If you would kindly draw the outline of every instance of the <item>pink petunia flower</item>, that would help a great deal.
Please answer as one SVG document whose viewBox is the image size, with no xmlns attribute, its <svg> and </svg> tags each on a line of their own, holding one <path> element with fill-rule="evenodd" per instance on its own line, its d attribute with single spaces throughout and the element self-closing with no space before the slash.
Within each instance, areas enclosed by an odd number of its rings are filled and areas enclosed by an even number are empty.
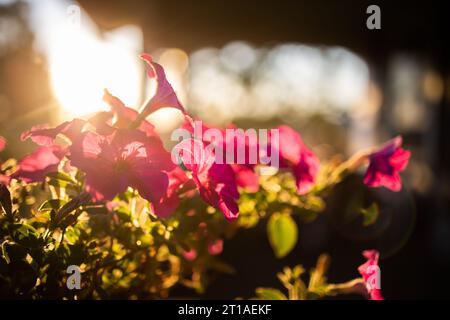
<svg viewBox="0 0 450 320">
<path fill-rule="evenodd" d="M 199 191 L 201 196 L 207 203 L 223 212 L 226 218 L 231 220 L 237 218 L 239 211 L 238 206 L 236 202 L 239 197 L 233 170 L 229 164 L 219 164 L 215 162 L 215 155 L 212 148 L 207 147 L 204 142 L 194 139 L 185 139 L 174 147 L 175 154 L 179 155 L 182 162 L 185 167 L 192 172 L 192 177 Z"/>
<path fill-rule="evenodd" d="M 191 249 L 188 251 L 182 251 L 182 254 L 185 259 L 189 261 L 194 261 L 197 257 L 197 251 L 195 249 Z"/>
<path fill-rule="evenodd" d="M 55 145 L 50 147 L 44 146 L 38 147 L 34 152 L 29 155 L 25 156 L 18 164 L 18 170 L 11 175 L 11 178 L 14 178 L 22 180 L 26 182 L 32 182 L 43 181 L 47 173 L 54 171 L 56 171 L 59 164 L 62 159 L 66 154 L 67 150 L 59 146 Z"/>
<path fill-rule="evenodd" d="M 189 179 L 184 171 L 180 167 L 176 167 L 167 173 L 169 181 L 166 193 L 160 200 L 159 202 L 153 203 L 153 207 L 156 213 L 157 211 L 159 217 L 166 217 L 171 215 L 175 211 L 179 204 L 180 200 L 178 192 L 180 189 Z"/>
<path fill-rule="evenodd" d="M 103 99 L 111 108 L 111 115 L 114 119 L 111 119 L 111 126 L 115 128 L 125 129 L 130 127 L 130 125 L 139 117 L 139 112 L 136 110 L 126 106 L 118 97 L 112 95 L 109 91 L 105 89 Z M 144 132 L 149 136 L 155 136 L 157 135 L 153 125 L 149 122 L 145 120 L 142 120 L 139 125 L 138 129 Z"/>
<path fill-rule="evenodd" d="M 236 182 L 238 186 L 244 189 L 248 192 L 254 193 L 259 191 L 259 177 L 252 167 L 243 165 L 232 164 L 231 167 L 234 171 Z"/>
<path fill-rule="evenodd" d="M 147 73 L 150 78 L 155 79 L 156 85 L 156 89 L 155 93 L 151 99 L 146 102 L 141 111 L 140 119 L 143 119 L 150 114 L 159 109 L 165 107 L 170 107 L 175 108 L 185 113 L 184 107 L 180 103 L 176 94 L 166 77 L 165 72 L 162 66 L 157 63 L 153 61 L 152 57 L 148 54 L 145 53 L 140 56 L 148 65 L 148 69 Z"/>
<path fill-rule="evenodd" d="M 375 250 L 365 250 L 362 254 L 367 260 L 365 263 L 358 267 L 358 271 L 362 276 L 366 285 L 366 288 L 371 300 L 382 300 L 384 299 L 381 293 L 381 289 L 380 276 L 381 276 L 379 266 L 378 267 L 379 252 Z"/>
<path fill-rule="evenodd" d="M 0 152 L 2 152 L 5 148 L 7 144 L 7 142 L 5 138 L 1 136 L 0 137 Z"/>
<path fill-rule="evenodd" d="M 384 144 L 376 151 L 370 154 L 369 158 L 370 162 L 363 181 L 367 185 L 371 187 L 379 187 L 383 186 L 394 191 L 400 191 L 402 187 L 401 176 L 398 174 L 405 169 L 409 161 L 410 156 L 410 152 L 401 148 L 402 142 L 402 136 L 398 136 Z"/>
<path fill-rule="evenodd" d="M 279 146 L 275 149 L 279 149 L 280 161 L 280 167 L 289 167 L 295 176 L 298 194 L 303 195 L 310 191 L 315 182 L 315 178 L 318 172 L 320 164 L 318 159 L 314 153 L 305 145 L 300 135 L 294 130 L 288 126 L 282 125 L 277 128 L 279 131 Z M 276 143 L 276 141 L 271 141 L 271 143 Z"/>
<path fill-rule="evenodd" d="M 76 139 L 70 148 L 70 156 L 71 164 L 86 172 L 86 183 L 88 190 L 96 200 L 112 200 L 114 196 L 125 191 L 129 185 L 138 190 L 141 196 L 153 203 L 159 203 L 166 193 L 169 181 L 166 172 L 172 170 L 174 166 L 170 160 L 170 154 L 164 149 L 160 140 L 155 137 L 148 137 L 145 133 L 138 130 L 116 129 L 113 134 L 106 136 L 91 132 L 84 132 Z"/>
<path fill-rule="evenodd" d="M 237 129 L 234 125 L 230 125 L 225 129 L 213 128 L 220 134 L 212 136 L 205 134 L 212 127 L 200 121 L 196 121 L 186 118 L 182 128 L 187 130 L 192 134 L 196 134 L 197 129 L 193 126 L 201 126 L 201 131 L 204 135 L 197 138 L 202 140 L 206 146 L 213 144 L 216 150 L 220 150 L 220 155 L 216 154 L 216 159 L 223 163 L 229 163 L 234 172 L 237 185 L 249 192 L 257 192 L 259 189 L 259 177 L 254 169 L 260 158 L 251 159 L 253 158 L 249 155 L 253 152 L 256 156 L 259 149 L 259 145 L 257 136 L 250 135 L 246 136 L 242 130 Z M 233 163 L 228 162 L 226 158 L 234 159 Z"/>
<path fill-rule="evenodd" d="M 49 147 L 53 145 L 54 141 L 58 134 L 63 134 L 71 140 L 79 134 L 86 123 L 84 120 L 75 118 L 71 121 L 66 121 L 54 128 L 50 128 L 45 125 L 40 125 L 32 127 L 31 129 L 21 134 L 21 140 L 23 141 L 29 138 L 38 145 L 43 146 Z"/>
<path fill-rule="evenodd" d="M 218 239 L 214 241 L 209 243 L 208 244 L 208 251 L 210 255 L 216 255 L 220 254 L 223 250 L 223 241 L 222 239 Z"/>
</svg>

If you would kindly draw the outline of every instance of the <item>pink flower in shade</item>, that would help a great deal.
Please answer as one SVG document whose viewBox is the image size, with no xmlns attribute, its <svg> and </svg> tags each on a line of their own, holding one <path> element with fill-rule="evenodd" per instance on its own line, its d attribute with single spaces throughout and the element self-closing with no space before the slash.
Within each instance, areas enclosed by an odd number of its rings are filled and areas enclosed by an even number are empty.
<svg viewBox="0 0 450 320">
<path fill-rule="evenodd" d="M 2 152 L 5 148 L 7 144 L 6 139 L 4 137 L 0 136 L 0 152 Z"/>
<path fill-rule="evenodd" d="M 358 271 L 362 276 L 366 284 L 367 291 L 369 295 L 371 300 L 382 300 L 384 299 L 381 293 L 380 282 L 380 273 L 378 263 L 379 256 L 379 252 L 375 250 L 365 250 L 362 254 L 367 260 L 365 263 L 358 267 Z"/>
<path fill-rule="evenodd" d="M 218 239 L 214 241 L 209 243 L 208 246 L 208 251 L 210 255 L 216 255 L 220 254 L 223 250 L 223 241 L 222 239 Z"/>
<path fill-rule="evenodd" d="M 70 158 L 72 164 L 85 172 L 87 189 L 93 195 L 96 200 L 112 200 L 114 196 L 125 191 L 129 185 L 138 190 L 141 196 L 153 203 L 159 203 L 166 193 L 169 181 L 166 171 L 170 171 L 174 167 L 170 159 L 170 154 L 164 149 L 160 140 L 155 137 L 149 137 L 143 132 L 137 130 L 117 129 L 113 134 L 106 136 L 91 132 L 84 132 L 76 139 L 70 148 L 71 153 Z"/>
<path fill-rule="evenodd" d="M 148 54 L 143 53 L 141 57 L 148 65 L 148 69 L 147 73 L 150 78 L 155 79 L 156 85 L 156 89 L 155 93 L 151 99 L 145 104 L 141 111 L 140 119 L 143 119 L 150 114 L 159 109 L 165 107 L 172 107 L 177 109 L 184 113 L 186 112 L 183 107 L 179 101 L 175 92 L 166 77 L 165 72 L 162 66 L 157 63 L 153 61 L 152 57 Z"/>
<path fill-rule="evenodd" d="M 398 174 L 405 169 L 409 161 L 410 156 L 410 152 L 401 148 L 402 142 L 402 136 L 398 136 L 384 144 L 376 151 L 369 155 L 370 162 L 363 181 L 367 185 L 371 187 L 378 187 L 383 186 L 394 191 L 400 191 L 402 187 L 401 176 Z"/>
<path fill-rule="evenodd" d="M 192 172 L 192 177 L 199 191 L 201 196 L 207 203 L 223 212 L 226 218 L 231 220 L 237 218 L 239 211 L 238 206 L 236 202 L 239 197 L 233 170 L 229 164 L 219 164 L 215 162 L 215 156 L 212 149 L 205 146 L 203 141 L 192 139 L 185 139 L 174 147 L 175 154 L 179 156 L 184 166 Z"/>
<path fill-rule="evenodd" d="M 10 177 L 6 175 L 0 174 L 0 184 L 9 185 L 10 181 Z"/>
<path fill-rule="evenodd" d="M 45 146 L 49 147 L 53 145 L 55 137 L 59 134 L 63 134 L 71 140 L 79 134 L 86 123 L 86 121 L 79 119 L 73 119 L 72 121 L 68 121 L 64 122 L 56 127 L 50 128 L 45 125 L 40 125 L 32 127 L 31 129 L 21 134 L 21 140 L 23 141 L 29 138 L 31 138 L 32 141 L 41 146 Z"/>
<path fill-rule="evenodd" d="M 189 261 L 194 261 L 197 257 L 197 251 L 195 249 L 191 249 L 188 251 L 183 251 L 182 254 L 185 259 Z"/>
<path fill-rule="evenodd" d="M 32 182 L 43 181 L 47 173 L 54 171 L 56 171 L 59 164 L 61 160 L 66 154 L 67 150 L 59 146 L 56 145 L 48 147 L 46 146 L 38 147 L 34 152 L 20 160 L 18 164 L 18 170 L 11 175 L 11 178 L 14 178 L 22 180 L 26 182 Z"/>
<path fill-rule="evenodd" d="M 153 203 L 153 207 L 156 213 L 157 211 L 159 217 L 166 217 L 170 215 L 175 211 L 178 206 L 180 201 L 178 192 L 184 183 L 185 184 L 189 180 L 187 176 L 183 170 L 179 167 L 175 167 L 172 171 L 167 172 L 168 177 L 169 181 L 166 193 L 157 203 Z"/>
<path fill-rule="evenodd" d="M 305 145 L 301 137 L 298 133 L 288 126 L 278 126 L 279 134 L 279 145 L 275 148 L 279 150 L 280 160 L 280 167 L 287 167 L 291 168 L 296 180 L 298 194 L 303 195 L 310 191 L 315 182 L 315 178 L 319 169 L 320 164 L 318 159 L 314 153 Z M 276 143 L 275 141 L 271 141 L 271 143 Z"/>
</svg>

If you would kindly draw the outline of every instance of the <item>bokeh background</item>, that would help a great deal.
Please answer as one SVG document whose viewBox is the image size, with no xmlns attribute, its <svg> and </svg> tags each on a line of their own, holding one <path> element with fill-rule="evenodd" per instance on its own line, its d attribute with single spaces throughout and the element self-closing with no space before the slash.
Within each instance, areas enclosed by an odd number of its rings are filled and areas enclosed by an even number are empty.
<svg viewBox="0 0 450 320">
<path fill-rule="evenodd" d="M 257 286 L 279 286 L 275 275 L 283 266 L 301 263 L 310 268 L 320 253 L 328 252 L 332 258 L 329 281 L 345 281 L 358 275 L 355 267 L 362 263 L 361 249 L 373 247 L 381 250 L 382 289 L 387 299 L 428 298 L 449 298 L 450 239 L 450 80 L 448 35 L 450 22 L 444 1 L 338 1 L 312 0 L 244 1 L 82 0 L 78 1 L 36 0 L 0 0 L 0 133 L 11 142 L 2 157 L 25 155 L 32 146 L 28 143 L 19 143 L 19 133 L 38 123 L 52 124 L 107 108 L 102 101 L 103 88 L 107 88 L 130 106 L 138 108 L 153 92 L 145 75 L 144 65 L 137 57 L 142 52 L 148 52 L 165 67 L 169 79 L 189 112 L 211 124 L 224 125 L 233 122 L 242 127 L 265 128 L 285 123 L 299 130 L 307 143 L 324 159 L 335 154 L 348 156 L 358 149 L 379 143 L 397 134 L 402 134 L 407 149 L 412 150 L 412 159 L 404 176 L 404 190 L 398 194 L 383 190 L 367 191 L 357 177 L 348 180 L 336 190 L 325 213 L 312 223 L 300 226 L 298 246 L 287 258 L 276 260 L 267 241 L 264 222 L 255 229 L 243 231 L 225 244 L 223 258 L 236 268 L 236 275 L 217 277 L 202 297 L 180 288 L 173 293 L 179 297 L 217 298 L 251 297 Z M 380 201 L 381 214 L 375 226 L 366 227 L 344 218 L 351 208 L 344 205 L 357 199 Z M 162 109 L 151 119 L 161 132 L 169 132 L 176 121 L 176 114 Z M 368 30 L 366 9 L 372 3 L 381 7 L 381 30 Z"/>
</svg>

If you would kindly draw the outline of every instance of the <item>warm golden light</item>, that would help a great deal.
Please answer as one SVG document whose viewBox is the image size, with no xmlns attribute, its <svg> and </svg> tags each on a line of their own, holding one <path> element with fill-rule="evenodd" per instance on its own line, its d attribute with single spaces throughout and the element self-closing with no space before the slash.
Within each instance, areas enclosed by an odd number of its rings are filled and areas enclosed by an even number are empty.
<svg viewBox="0 0 450 320">
<path fill-rule="evenodd" d="M 72 33 L 68 40 L 60 43 L 55 49 L 50 59 L 50 70 L 52 85 L 57 98 L 66 112 L 73 116 L 79 116 L 100 110 L 105 107 L 102 101 L 103 89 L 107 88 L 116 95 L 120 96 L 128 105 L 139 105 L 139 95 L 142 67 L 137 57 L 137 52 L 129 51 L 120 46 L 121 38 L 128 32 L 123 30 L 112 34 L 104 41 L 96 39 L 93 35 L 85 33 Z"/>
<path fill-rule="evenodd" d="M 106 88 L 119 97 L 129 106 L 139 106 L 142 88 L 141 84 L 144 66 L 137 57 L 142 52 L 142 34 L 140 29 L 134 26 L 126 26 L 100 35 L 99 31 L 87 14 L 71 1 L 47 1 L 41 6 L 36 6 L 35 11 L 46 10 L 45 21 L 35 20 L 38 30 L 38 44 L 46 55 L 48 60 L 51 84 L 55 96 L 62 108 L 61 117 L 66 118 L 80 116 L 104 109 L 106 105 L 102 102 L 103 89 Z"/>
</svg>

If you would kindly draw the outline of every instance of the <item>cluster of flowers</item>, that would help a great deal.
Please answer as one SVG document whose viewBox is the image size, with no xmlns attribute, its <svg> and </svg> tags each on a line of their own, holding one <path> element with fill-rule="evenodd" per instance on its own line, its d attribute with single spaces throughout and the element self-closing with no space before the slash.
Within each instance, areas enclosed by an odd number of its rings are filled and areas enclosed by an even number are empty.
<svg viewBox="0 0 450 320">
<path fill-rule="evenodd" d="M 187 113 L 167 79 L 163 67 L 157 63 L 146 53 L 140 57 L 148 64 L 148 75 L 156 84 L 156 92 L 140 112 L 126 106 L 122 101 L 105 90 L 104 99 L 110 107 L 109 111 L 99 112 L 86 119 L 72 119 L 52 128 L 45 126 L 36 126 L 21 135 L 22 140 L 30 139 L 39 146 L 36 150 L 19 161 L 15 172 L 7 175 L 0 173 L 0 183 L 7 185 L 12 178 L 29 183 L 43 181 L 48 173 L 56 170 L 64 158 L 69 160 L 68 164 L 81 170 L 86 174 L 86 191 L 90 193 L 94 201 L 109 202 L 118 194 L 126 191 L 129 186 L 138 191 L 141 197 L 149 201 L 154 214 L 159 217 L 167 217 L 175 211 L 179 204 L 181 196 L 190 197 L 197 190 L 204 201 L 222 212 L 228 220 L 237 219 L 239 212 L 238 201 L 240 187 L 255 193 L 259 188 L 256 164 L 247 160 L 240 164 L 217 163 L 213 149 L 207 147 L 214 141 L 198 138 L 193 135 L 177 144 L 174 149 L 182 161 L 182 166 L 174 163 L 170 152 L 165 149 L 162 142 L 153 125 L 146 120 L 147 116 L 163 107 L 172 107 L 181 111 L 185 119 L 183 127 L 193 132 L 194 121 Z M 314 187 L 315 179 L 320 167 L 319 159 L 305 144 L 299 134 L 288 126 L 278 126 L 279 141 L 275 148 L 279 156 L 279 167 L 291 171 L 295 179 L 298 194 L 303 195 L 307 193 Z M 358 164 L 369 163 L 363 182 L 370 187 L 383 186 L 398 192 L 402 186 L 399 172 L 405 169 L 411 153 L 401 148 L 402 142 L 401 137 L 396 137 L 378 148 L 367 152 L 358 158 Z M 233 144 L 237 148 L 241 147 L 247 150 L 255 146 L 248 145 L 259 141 L 240 140 Z M 368 263 L 377 263 L 378 254 L 372 253 Z M 5 147 L 6 141 L 0 137 L 0 152 Z M 58 143 L 56 137 L 62 137 L 67 143 Z M 225 148 L 230 141 L 223 140 L 221 147 Z M 372 297 L 382 297 L 376 291 Z M 364 268 L 360 268 L 360 272 L 364 275 Z"/>
</svg>

